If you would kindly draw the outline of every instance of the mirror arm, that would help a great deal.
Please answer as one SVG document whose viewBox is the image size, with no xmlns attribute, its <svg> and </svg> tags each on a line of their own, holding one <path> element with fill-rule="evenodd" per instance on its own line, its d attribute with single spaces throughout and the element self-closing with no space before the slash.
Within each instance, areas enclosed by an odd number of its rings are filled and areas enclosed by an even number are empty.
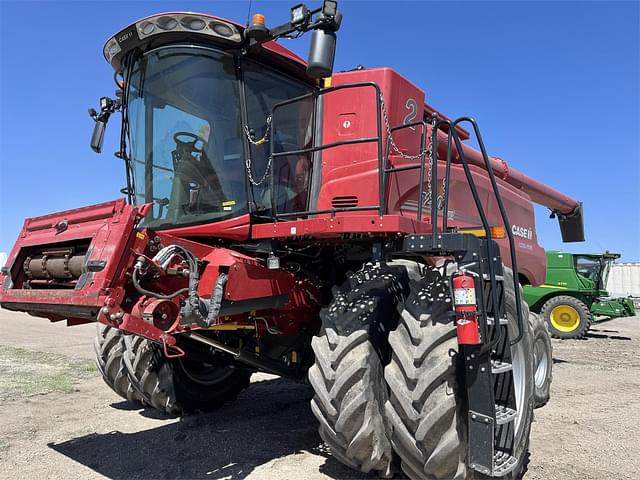
<svg viewBox="0 0 640 480">
<path fill-rule="evenodd" d="M 101 97 L 100 101 L 101 109 L 99 113 L 93 108 L 88 108 L 88 112 L 91 118 L 96 122 L 101 121 L 107 123 L 111 114 L 117 111 L 121 108 L 121 99 L 114 100 L 108 97 Z"/>
<path fill-rule="evenodd" d="M 262 44 L 296 32 L 304 33 L 313 30 L 321 29 L 328 31 L 335 32 L 339 30 L 342 18 L 342 14 L 336 10 L 334 15 L 324 15 L 322 6 L 318 8 L 307 12 L 309 13 L 302 22 L 294 24 L 290 22 L 269 29 L 267 35 L 262 38 L 255 38 L 249 35 L 245 36 L 245 51 L 246 51 Z M 313 16 L 319 14 L 315 21 L 312 21 Z"/>
</svg>

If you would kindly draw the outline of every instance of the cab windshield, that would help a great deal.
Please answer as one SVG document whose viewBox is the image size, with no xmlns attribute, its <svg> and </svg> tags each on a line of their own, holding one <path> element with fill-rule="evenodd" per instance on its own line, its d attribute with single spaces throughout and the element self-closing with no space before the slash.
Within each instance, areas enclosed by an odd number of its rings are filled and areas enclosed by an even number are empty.
<svg viewBox="0 0 640 480">
<path fill-rule="evenodd" d="M 603 270 L 604 262 L 600 258 L 585 256 L 575 256 L 575 267 L 578 274 L 592 281 L 597 288 L 605 288 L 602 284 Z"/>
<path fill-rule="evenodd" d="M 133 64 L 129 79 L 127 113 L 132 177 L 129 185 L 135 204 L 152 203 L 153 207 L 143 225 L 158 228 L 200 224 L 239 216 L 248 212 L 248 201 L 253 202 L 252 211 L 269 211 L 273 197 L 280 208 L 298 209 L 308 201 L 307 181 L 309 176 L 310 164 L 307 158 L 282 159 L 276 167 L 275 195 L 270 190 L 272 169 L 268 159 L 271 146 L 268 142 L 257 142 L 269 130 L 267 118 L 274 104 L 307 93 L 311 87 L 253 62 L 242 62 L 245 78 L 242 83 L 236 69 L 237 59 L 223 52 L 197 46 L 172 46 L 151 51 L 140 57 Z M 312 112 L 303 106 L 284 110 L 279 120 L 295 138 L 286 139 L 289 144 L 303 145 Z M 245 93 L 247 126 L 242 123 L 241 87 Z M 275 151 L 283 150 L 282 139 L 274 138 Z M 258 145 L 246 142 L 247 133 Z M 251 175 L 247 175 L 247 162 L 251 168 Z"/>
</svg>

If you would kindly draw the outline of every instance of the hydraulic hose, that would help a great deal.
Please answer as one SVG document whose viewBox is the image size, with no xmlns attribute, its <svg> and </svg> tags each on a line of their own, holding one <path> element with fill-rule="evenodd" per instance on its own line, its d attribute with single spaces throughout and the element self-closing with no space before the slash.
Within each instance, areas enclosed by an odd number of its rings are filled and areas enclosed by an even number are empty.
<svg viewBox="0 0 640 480">
<path fill-rule="evenodd" d="M 206 327 L 211 326 L 218 316 L 221 306 L 224 291 L 224 287 L 227 281 L 228 276 L 225 272 L 220 272 L 218 278 L 215 283 L 213 288 L 206 318 L 204 321 Z"/>
<path fill-rule="evenodd" d="M 139 282 L 137 277 L 139 269 L 138 268 L 134 268 L 132 276 L 132 281 L 136 289 L 141 293 L 151 296 L 155 298 L 166 300 L 170 300 L 175 297 L 181 294 L 189 291 L 189 288 L 184 288 L 170 294 L 163 294 L 147 290 L 141 286 Z"/>
<path fill-rule="evenodd" d="M 199 277 L 197 259 L 190 251 L 176 244 L 172 244 L 161 249 L 152 259 L 162 270 L 166 270 L 169 266 L 173 257 L 178 254 L 189 263 L 189 286 L 170 294 L 166 294 L 150 291 L 141 286 L 138 277 L 140 271 L 147 259 L 140 257 L 134 267 L 132 278 L 135 288 L 141 293 L 160 299 L 169 300 L 181 294 L 188 293 L 188 312 L 194 315 L 196 323 L 203 327 L 210 327 L 216 320 L 220 312 L 225 287 L 228 277 L 227 272 L 220 272 L 212 290 L 208 308 L 198 294 L 197 290 L 199 282 Z"/>
</svg>

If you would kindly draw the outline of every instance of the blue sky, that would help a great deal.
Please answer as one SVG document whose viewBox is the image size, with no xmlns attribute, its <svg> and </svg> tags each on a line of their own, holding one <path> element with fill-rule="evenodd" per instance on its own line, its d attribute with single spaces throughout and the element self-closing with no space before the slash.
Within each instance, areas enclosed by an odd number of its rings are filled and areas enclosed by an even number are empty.
<svg viewBox="0 0 640 480">
<path fill-rule="evenodd" d="M 546 209 L 536 209 L 539 241 L 544 248 L 565 248 L 571 251 L 616 251 L 623 254 L 622 261 L 640 261 L 640 11 L 638 1 L 602 1 L 394 2 L 341 0 L 344 19 L 338 40 L 336 71 L 357 66 L 391 66 L 425 90 L 428 102 L 450 116 L 473 115 L 479 122 L 490 154 L 499 155 L 516 168 L 584 202 L 587 243 L 562 245 L 556 221 L 549 220 Z M 86 113 L 101 95 L 113 95 L 112 70 L 100 53 L 105 41 L 116 31 L 139 18 L 162 11 L 188 10 L 204 12 L 246 22 L 249 0 L 189 2 L 99 1 L 45 2 L 0 0 L 0 251 L 9 251 L 19 232 L 24 218 L 116 198 L 125 182 L 122 163 L 110 154 L 116 150 L 118 120 L 111 122 L 101 157 L 87 147 L 93 123 Z M 269 25 L 283 24 L 294 1 L 253 1 L 252 11 L 265 13 Z M 283 44 L 306 57 L 307 41 L 303 39 Z"/>
</svg>

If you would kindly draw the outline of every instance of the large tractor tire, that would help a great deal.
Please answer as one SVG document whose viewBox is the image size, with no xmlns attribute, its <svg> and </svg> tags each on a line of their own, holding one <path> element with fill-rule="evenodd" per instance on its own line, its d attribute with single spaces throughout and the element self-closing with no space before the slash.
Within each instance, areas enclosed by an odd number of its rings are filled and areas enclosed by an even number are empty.
<svg viewBox="0 0 640 480">
<path fill-rule="evenodd" d="M 315 354 L 315 362 L 309 371 L 309 380 L 315 391 L 311 404 L 312 411 L 319 421 L 319 433 L 337 459 L 354 469 L 365 472 L 376 471 L 380 475 L 387 477 L 391 475 L 392 448 L 387 435 L 388 427 L 385 422 L 384 407 L 387 397 L 387 387 L 384 380 L 383 369 L 389 357 L 387 334 L 396 326 L 398 316 L 396 306 L 404 298 L 408 284 L 408 274 L 406 266 L 378 264 L 367 264 L 358 273 L 350 275 L 347 281 L 340 288 L 334 289 L 334 298 L 329 307 L 321 312 L 322 326 L 320 334 L 312 339 L 312 347 Z"/>
<path fill-rule="evenodd" d="M 533 335 L 534 376 L 534 408 L 539 408 L 547 404 L 550 398 L 550 393 L 552 378 L 552 345 L 549 333 L 542 317 L 534 313 L 530 313 L 529 320 Z"/>
<path fill-rule="evenodd" d="M 216 409 L 228 402 L 235 400 L 240 392 L 249 386 L 252 371 L 223 364 L 218 365 L 205 363 L 186 357 L 168 359 L 164 354 L 161 346 L 142 337 L 136 336 L 126 336 L 126 355 L 124 361 L 127 372 L 132 384 L 140 394 L 144 403 L 168 415 L 174 415 L 198 411 L 208 411 Z"/>
<path fill-rule="evenodd" d="M 592 316 L 589 307 L 579 299 L 572 296 L 563 295 L 559 295 L 548 300 L 543 306 L 541 310 L 541 314 L 547 324 L 550 333 L 552 337 L 562 339 L 579 339 L 584 337 L 589 329 L 592 321 Z"/>
<path fill-rule="evenodd" d="M 94 348 L 96 356 L 96 365 L 101 374 L 104 381 L 112 390 L 120 396 L 133 404 L 139 402 L 141 398 L 137 391 L 130 382 L 123 360 L 125 351 L 124 334 L 119 330 L 100 323 L 98 323 L 96 336 L 94 340 Z"/>
<path fill-rule="evenodd" d="M 412 282 L 409 297 L 398 307 L 401 319 L 398 327 L 388 336 L 393 358 L 384 370 L 390 393 L 385 408 L 391 427 L 391 442 L 395 451 L 400 456 L 402 471 L 412 479 L 464 479 L 481 477 L 481 475 L 467 467 L 467 416 L 464 405 L 464 381 L 459 371 L 458 347 L 455 327 L 449 315 L 452 307 L 448 282 L 437 269 L 430 269 L 419 282 Z M 520 478 L 527 466 L 529 437 L 533 412 L 533 378 L 532 333 L 529 322 L 525 321 L 522 341 L 512 347 L 514 381 L 518 414 L 515 425 L 514 455 L 518 458 L 518 465 L 506 478 Z M 505 268 L 504 281 L 506 306 L 511 339 L 518 334 L 512 272 Z M 522 302 L 523 317 L 528 319 L 528 307 Z"/>
</svg>

